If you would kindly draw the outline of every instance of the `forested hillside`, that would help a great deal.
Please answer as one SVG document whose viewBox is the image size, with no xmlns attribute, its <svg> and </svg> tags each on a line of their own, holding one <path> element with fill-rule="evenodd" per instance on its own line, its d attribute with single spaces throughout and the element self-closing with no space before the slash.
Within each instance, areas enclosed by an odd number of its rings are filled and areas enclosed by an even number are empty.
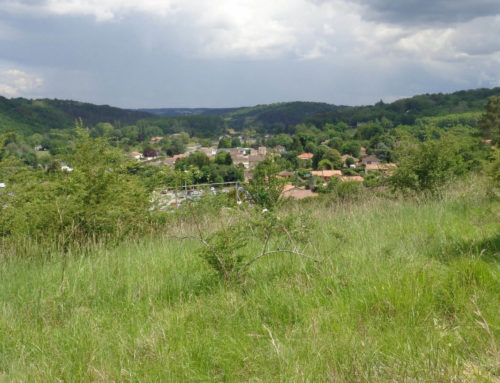
<svg viewBox="0 0 500 383">
<path fill-rule="evenodd" d="M 468 112 L 478 112 L 483 110 L 490 96 L 500 96 L 500 87 L 490 89 L 481 89 L 462 91 L 449 94 L 426 94 L 398 100 L 392 103 L 385 103 L 381 101 L 371 106 L 348 107 L 339 109 L 332 111 L 319 113 L 307 119 L 306 122 L 319 126 L 329 123 L 333 123 L 344 122 L 350 125 L 384 118 L 389 120 L 396 125 L 402 124 L 411 125 L 419 118 L 431 116 L 439 116 L 451 114 L 460 114 Z"/>
<path fill-rule="evenodd" d="M 82 119 L 85 124 L 91 126 L 100 122 L 119 123 L 124 125 L 134 123 L 140 119 L 151 117 L 151 115 L 145 112 L 127 110 L 105 105 L 97 105 L 75 101 L 51 99 L 46 99 L 32 100 L 21 98 L 9 99 L 0 96 L 0 132 L 16 132 L 21 133 L 26 136 L 36 133 L 43 134 L 53 129 L 60 130 L 74 127 L 75 119 Z"/>
<path fill-rule="evenodd" d="M 294 133 L 296 124 L 304 123 L 321 129 L 327 124 L 345 123 L 350 126 L 382 119 L 390 121 L 392 126 L 402 125 L 413 125 L 421 118 L 482 111 L 489 97 L 500 94 L 500 88 L 463 91 L 447 94 L 420 95 L 386 104 L 381 102 L 371 106 L 360 106 L 350 107 L 311 102 L 290 102 L 239 108 L 212 109 L 208 108 L 175 108 L 131 110 L 74 101 L 45 99 L 33 100 L 20 98 L 8 99 L 0 96 L 0 132 L 17 132 L 24 136 L 47 133 L 51 130 L 59 130 L 72 128 L 76 119 L 82 118 L 84 125 L 91 127 L 99 123 L 112 123 L 115 130 L 129 125 L 138 125 L 144 127 L 159 127 L 163 134 L 186 132 L 193 136 L 215 138 L 228 129 L 239 131 L 251 129 L 261 134 Z"/>
</svg>

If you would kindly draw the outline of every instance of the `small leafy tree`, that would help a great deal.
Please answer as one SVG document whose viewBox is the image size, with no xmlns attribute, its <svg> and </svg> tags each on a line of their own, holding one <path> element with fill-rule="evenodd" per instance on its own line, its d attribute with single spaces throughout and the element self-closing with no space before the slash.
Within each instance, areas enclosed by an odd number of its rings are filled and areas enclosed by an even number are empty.
<svg viewBox="0 0 500 383">
<path fill-rule="evenodd" d="M 146 221 L 149 203 L 146 191 L 140 183 L 138 177 L 130 174 L 124 156 L 118 149 L 111 147 L 105 139 L 91 139 L 88 132 L 78 125 L 73 153 L 60 157 L 74 169 L 71 173 L 64 173 L 57 167 L 50 173 L 39 171 L 26 172 L 22 180 L 18 178 L 12 181 L 12 192 L 5 212 L 11 219 L 3 225 L 2 232 L 10 235 L 27 236 L 38 241 L 59 244 L 63 250 L 75 244 L 83 245 L 88 241 L 114 240 L 122 237 L 131 231 L 139 231 Z"/>
<path fill-rule="evenodd" d="M 479 128 L 483 137 L 488 139 L 492 139 L 495 144 L 500 142 L 500 96 L 492 96 L 489 100 L 486 106 L 486 111 L 479 123 Z"/>
<path fill-rule="evenodd" d="M 466 170 L 463 159 L 463 153 L 460 152 L 460 146 L 456 138 L 451 136 L 447 136 L 439 140 L 426 141 L 422 142 L 407 142 L 400 145 L 397 152 L 399 160 L 398 168 L 390 179 L 390 181 L 394 188 L 402 190 L 429 191 L 435 191 L 454 176 L 463 174 Z"/>
<path fill-rule="evenodd" d="M 286 181 L 278 177 L 279 167 L 274 161 L 267 159 L 259 164 L 256 169 L 253 177 L 250 181 L 248 188 L 248 192 L 250 195 L 253 202 L 259 206 L 266 209 L 271 210 L 278 206 L 280 204 L 280 200 L 284 187 Z"/>
<path fill-rule="evenodd" d="M 179 237 L 183 239 L 190 238 L 200 241 L 203 245 L 200 255 L 214 271 L 228 283 L 239 280 L 253 263 L 264 257 L 276 254 L 292 254 L 312 259 L 301 251 L 297 245 L 307 243 L 312 223 L 303 215 L 280 215 L 277 208 L 279 206 L 280 196 L 283 189 L 283 181 L 276 176 L 278 168 L 274 162 L 269 160 L 258 168 L 249 188 L 250 194 L 253 204 L 244 206 L 241 210 L 234 210 L 233 221 L 214 231 L 206 236 L 197 222 L 198 236 Z M 261 244 L 261 250 L 257 252 L 249 252 L 247 246 L 249 242 Z"/>
</svg>

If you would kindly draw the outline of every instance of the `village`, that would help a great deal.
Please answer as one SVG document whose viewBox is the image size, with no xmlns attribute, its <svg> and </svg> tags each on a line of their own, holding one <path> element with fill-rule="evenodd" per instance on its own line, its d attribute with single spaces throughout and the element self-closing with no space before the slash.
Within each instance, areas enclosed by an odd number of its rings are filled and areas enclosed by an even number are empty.
<svg viewBox="0 0 500 383">
<path fill-rule="evenodd" d="M 191 183 L 185 182 L 175 188 L 163 188 L 154 192 L 153 199 L 155 206 L 163 210 L 169 206 L 178 206 L 188 201 L 195 201 L 207 193 L 216 194 L 233 192 L 239 202 L 244 195 L 244 186 L 251 179 L 256 168 L 265 160 L 275 161 L 287 155 L 287 149 L 280 144 L 270 148 L 256 145 L 256 140 L 249 141 L 254 145 L 247 147 L 220 147 L 223 140 L 231 141 L 236 132 L 230 128 L 231 135 L 220 136 L 218 140 L 219 145 L 203 146 L 197 143 L 189 143 L 183 153 L 167 156 L 158 155 L 159 150 L 150 149 L 143 152 L 134 151 L 129 153 L 128 157 L 136 160 L 146 166 L 161 168 L 174 168 L 179 162 L 201 152 L 210 161 L 214 161 L 221 153 L 230 158 L 230 163 L 242 171 L 242 179 L 219 182 L 213 181 L 209 182 Z M 323 161 L 315 168 L 313 164 L 314 152 L 304 152 L 295 156 L 297 165 L 280 171 L 275 175 L 284 181 L 282 198 L 302 199 L 306 198 L 317 197 L 321 190 L 325 190 L 332 184 L 351 182 L 362 183 L 367 179 L 384 178 L 392 175 L 397 166 L 395 163 L 385 162 L 373 155 L 368 154 L 366 148 L 361 147 L 359 158 L 349 154 L 340 155 L 341 166 L 333 166 L 331 162 Z M 153 148 L 158 147 L 165 137 L 161 136 L 155 136 L 150 139 L 149 143 Z M 321 142 L 324 148 L 329 149 L 326 142 Z M 243 141 L 243 137 L 239 136 L 238 141 Z M 265 138 L 272 138 L 269 134 Z M 183 169 L 187 171 L 184 164 Z"/>
</svg>

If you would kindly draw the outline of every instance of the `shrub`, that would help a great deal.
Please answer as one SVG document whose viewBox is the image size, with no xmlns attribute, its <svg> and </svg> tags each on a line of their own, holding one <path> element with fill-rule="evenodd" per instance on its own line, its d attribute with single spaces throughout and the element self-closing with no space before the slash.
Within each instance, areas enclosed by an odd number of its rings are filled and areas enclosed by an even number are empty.
<svg viewBox="0 0 500 383">
<path fill-rule="evenodd" d="M 88 132 L 80 127 L 77 131 L 77 136 L 73 153 L 62 158 L 74 169 L 71 173 L 64 173 L 57 169 L 49 174 L 38 171 L 27 172 L 22 180 L 18 179 L 13 184 L 8 202 L 3 205 L 3 215 L 9 216 L 9 221 L 0 220 L 2 236 L 28 236 L 36 240 L 48 242 L 57 242 L 64 250 L 75 244 L 81 245 L 87 241 L 107 241 L 121 238 L 132 231 L 140 231 L 147 220 L 149 202 L 146 191 L 139 183 L 138 178 L 128 174 L 127 167 L 121 152 L 110 146 L 104 139 L 90 139 Z"/>
<path fill-rule="evenodd" d="M 427 141 L 417 143 L 413 142 L 408 142 L 401 144 L 398 150 L 398 155 L 399 161 L 398 168 L 390 180 L 393 187 L 401 190 L 434 191 L 455 176 L 464 174 L 467 170 L 463 158 L 467 154 L 462 151 L 463 148 L 457 138 L 451 136 L 447 136 L 439 140 Z"/>
<path fill-rule="evenodd" d="M 270 210 L 275 208 L 280 202 L 280 198 L 286 181 L 278 177 L 277 175 L 280 170 L 279 166 L 274 162 L 270 160 L 267 160 L 260 163 L 256 169 L 253 177 L 250 181 L 248 188 L 248 192 L 251 198 L 252 202 L 262 207 Z"/>
<path fill-rule="evenodd" d="M 339 198 L 344 199 L 349 199 L 355 197 L 356 197 L 360 194 L 363 189 L 363 186 L 361 182 L 353 181 L 349 181 L 347 182 L 340 182 L 336 185 L 335 189 L 335 193 Z"/>
</svg>

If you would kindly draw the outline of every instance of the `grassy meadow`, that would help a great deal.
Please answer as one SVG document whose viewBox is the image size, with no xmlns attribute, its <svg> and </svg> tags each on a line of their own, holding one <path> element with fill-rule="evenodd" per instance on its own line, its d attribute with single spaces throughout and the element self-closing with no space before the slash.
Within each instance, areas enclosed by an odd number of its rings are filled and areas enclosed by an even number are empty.
<svg viewBox="0 0 500 383">
<path fill-rule="evenodd" d="M 201 245 L 195 240 L 179 240 L 157 235 L 86 253 L 30 258 L 3 254 L 0 260 L 0 382 L 58 381 L 143 382 L 498 382 L 500 378 L 499 336 L 500 332 L 500 201 L 487 190 L 482 179 L 476 178 L 453 187 L 438 197 L 390 198 L 368 194 L 344 201 L 327 197 L 298 203 L 292 202 L 283 207 L 288 213 L 309 215 L 312 224 L 309 244 L 304 251 L 322 262 L 317 263 L 292 254 L 270 255 L 254 263 L 240 283 L 226 283 L 197 255 Z M 218 218 L 210 215 L 202 217 L 201 228 L 209 230 L 232 214 L 223 210 Z M 256 252 L 262 244 L 250 242 L 243 251 Z M 169 232 L 194 230 L 187 224 L 179 224 Z"/>
</svg>

